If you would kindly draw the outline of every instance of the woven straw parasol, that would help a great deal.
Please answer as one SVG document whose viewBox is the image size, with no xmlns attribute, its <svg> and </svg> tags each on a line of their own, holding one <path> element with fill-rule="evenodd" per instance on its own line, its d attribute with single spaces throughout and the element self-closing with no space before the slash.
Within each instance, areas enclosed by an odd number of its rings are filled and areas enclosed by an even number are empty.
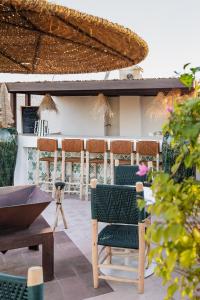
<svg viewBox="0 0 200 300">
<path fill-rule="evenodd" d="M 145 58 L 148 52 L 148 47 L 145 41 L 135 33 L 117 24 L 112 23 L 106 20 L 83 13 L 64 7 L 49 3 L 43 0 L 0 0 L 0 72 L 17 73 L 27 73 L 48 74 L 81 73 L 107 71 L 126 67 L 137 64 Z"/>
</svg>

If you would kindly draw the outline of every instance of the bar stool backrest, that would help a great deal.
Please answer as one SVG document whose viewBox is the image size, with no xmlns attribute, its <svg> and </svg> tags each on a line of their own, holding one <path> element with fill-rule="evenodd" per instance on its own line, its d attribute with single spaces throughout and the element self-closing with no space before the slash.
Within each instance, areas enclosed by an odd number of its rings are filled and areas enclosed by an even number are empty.
<svg viewBox="0 0 200 300">
<path fill-rule="evenodd" d="M 104 140 L 90 139 L 92 140 L 88 140 L 86 144 L 86 151 L 90 152 L 91 153 L 105 153 L 107 150 L 107 142 Z"/>
<path fill-rule="evenodd" d="M 43 138 L 39 138 L 37 141 L 37 150 L 42 151 L 50 152 L 54 152 L 58 150 L 58 141 L 54 139 Z"/>
<path fill-rule="evenodd" d="M 140 154 L 140 155 L 157 156 L 155 155 L 159 154 L 159 143 L 155 141 L 138 141 L 136 144 L 136 153 Z"/>
<path fill-rule="evenodd" d="M 110 152 L 114 154 L 129 154 L 133 152 L 133 142 L 129 141 L 117 140 L 115 141 L 111 141 L 110 148 Z"/>
<path fill-rule="evenodd" d="M 69 152 L 80 152 L 84 150 L 84 140 L 78 139 L 63 139 L 62 142 L 62 151 Z"/>
</svg>

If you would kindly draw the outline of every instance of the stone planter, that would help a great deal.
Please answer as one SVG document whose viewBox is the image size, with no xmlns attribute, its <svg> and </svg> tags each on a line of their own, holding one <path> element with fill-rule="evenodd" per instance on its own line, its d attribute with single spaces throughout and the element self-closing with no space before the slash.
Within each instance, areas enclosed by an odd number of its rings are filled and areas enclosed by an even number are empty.
<svg viewBox="0 0 200 300">
<path fill-rule="evenodd" d="M 16 161 L 17 153 L 17 132 L 15 128 L 0 128 L 0 186 L 8 186 L 13 185 L 14 173 Z"/>
</svg>

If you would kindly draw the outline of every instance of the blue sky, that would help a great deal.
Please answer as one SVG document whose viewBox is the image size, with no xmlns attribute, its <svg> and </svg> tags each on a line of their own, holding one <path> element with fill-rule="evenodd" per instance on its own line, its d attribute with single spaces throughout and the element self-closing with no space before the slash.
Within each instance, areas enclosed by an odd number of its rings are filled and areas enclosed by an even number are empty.
<svg viewBox="0 0 200 300">
<path fill-rule="evenodd" d="M 149 54 L 145 61 L 140 64 L 144 70 L 143 77 L 165 77 L 174 76 L 174 70 L 181 70 L 183 64 L 190 62 L 195 66 L 200 66 L 200 19 L 199 15 L 200 9 L 200 0 L 192 0 L 188 1 L 184 0 L 96 0 L 51 0 L 53 2 L 83 11 L 118 23 L 133 30 L 146 40 L 149 46 Z M 0 81 L 38 80 L 50 80 L 91 79 L 103 79 L 105 74 L 76 75 L 53 76 L 19 75 L 6 75 L 0 74 Z M 118 72 L 112 72 L 109 78 L 118 78 Z"/>
</svg>

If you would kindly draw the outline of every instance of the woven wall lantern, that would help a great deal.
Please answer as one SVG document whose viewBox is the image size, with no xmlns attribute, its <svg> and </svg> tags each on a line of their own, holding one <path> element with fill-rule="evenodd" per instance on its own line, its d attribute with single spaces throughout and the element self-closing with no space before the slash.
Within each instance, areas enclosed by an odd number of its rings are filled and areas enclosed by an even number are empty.
<svg viewBox="0 0 200 300">
<path fill-rule="evenodd" d="M 49 3 L 43 0 L 0 0 L 0 72 L 15 73 L 55 74 L 80 73 L 107 71 L 118 69 L 134 65 L 142 61 L 146 56 L 148 52 L 148 47 L 145 41 L 139 37 L 136 33 L 117 24 L 112 23 L 106 20 L 73 10 L 68 8 Z"/>
</svg>

